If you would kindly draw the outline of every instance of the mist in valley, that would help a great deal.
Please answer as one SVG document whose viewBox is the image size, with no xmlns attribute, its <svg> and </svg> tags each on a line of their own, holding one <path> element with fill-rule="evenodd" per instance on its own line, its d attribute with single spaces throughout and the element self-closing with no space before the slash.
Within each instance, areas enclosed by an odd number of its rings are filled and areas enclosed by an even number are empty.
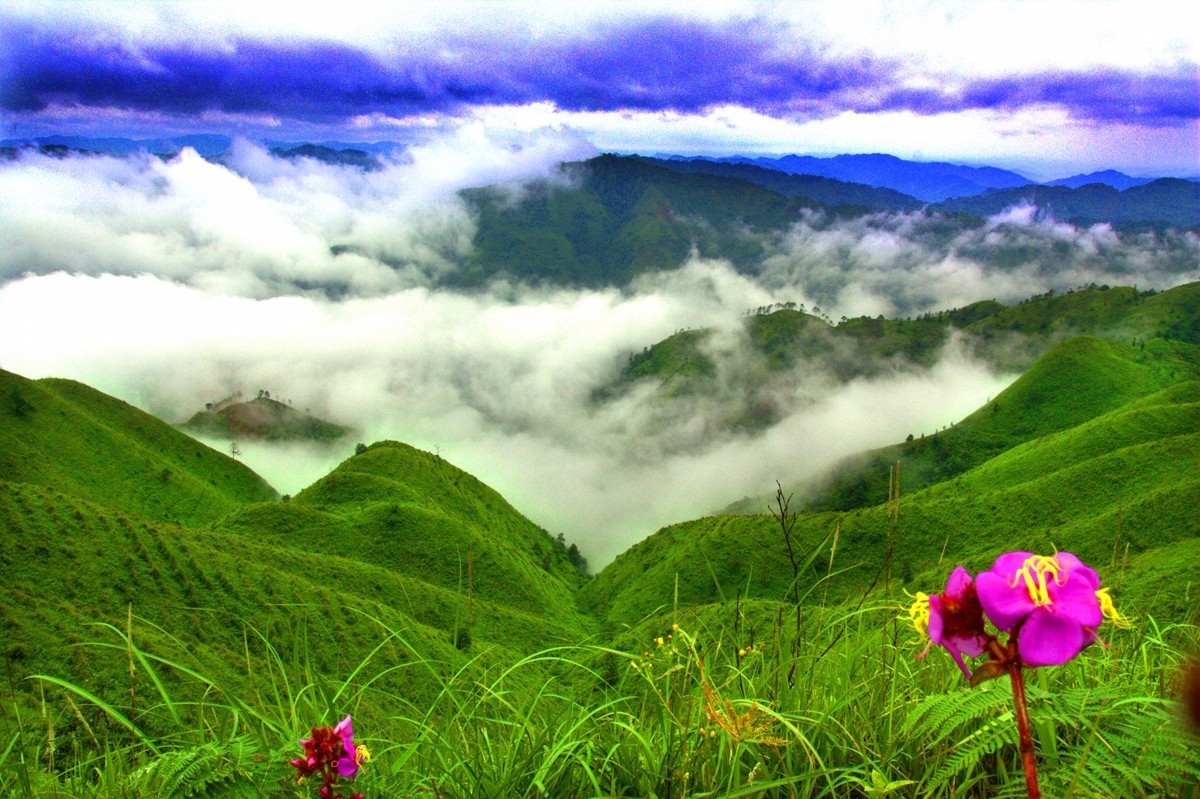
<svg viewBox="0 0 1200 799">
<path fill-rule="evenodd" d="M 476 222 L 457 190 L 498 182 L 519 198 L 522 182 L 556 176 L 558 163 L 595 154 L 582 137 L 552 129 L 503 140 L 469 124 L 367 171 L 305 159 L 283 159 L 241 140 L 224 163 L 212 163 L 187 150 L 175 158 L 23 155 L 0 165 L 0 367 L 31 377 L 58 376 L 81 380 L 173 422 L 182 422 L 208 402 L 261 390 L 357 432 L 333 445 L 239 441 L 240 457 L 283 493 L 295 493 L 351 455 L 356 443 L 395 438 L 438 454 L 483 480 L 550 533 L 563 532 L 597 567 L 662 525 L 710 513 L 740 498 L 768 493 L 777 479 L 802 485 L 850 454 L 942 428 L 996 396 L 1016 375 L 995 373 L 954 336 L 931 366 L 891 363 L 847 383 L 805 358 L 770 384 L 777 420 L 766 430 L 746 431 L 721 423 L 745 397 L 738 380 L 750 346 L 741 321 L 748 310 L 784 300 L 819 307 L 827 317 L 919 314 L 990 298 L 1005 302 L 1094 282 L 1163 289 L 1194 278 L 1200 243 L 1195 233 L 1118 233 L 1106 225 L 1081 229 L 1019 207 L 979 225 L 958 225 L 924 214 L 879 214 L 846 221 L 811 213 L 784 234 L 763 242 L 766 256 L 756 274 L 739 273 L 728 262 L 694 257 L 678 268 L 642 276 L 626 287 L 583 290 L 501 282 L 471 293 L 443 288 L 443 281 L 470 256 Z M 602 403 L 595 392 L 615 380 L 630 356 L 682 329 L 716 328 L 706 347 L 718 370 L 714 390 L 669 402 L 647 384 Z"/>
</svg>

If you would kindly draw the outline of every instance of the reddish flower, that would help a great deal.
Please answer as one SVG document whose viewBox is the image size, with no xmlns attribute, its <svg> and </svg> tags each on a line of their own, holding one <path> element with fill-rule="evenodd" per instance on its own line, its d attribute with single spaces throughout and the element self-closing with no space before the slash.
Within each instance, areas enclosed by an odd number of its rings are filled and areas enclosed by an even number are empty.
<svg viewBox="0 0 1200 799">
<path fill-rule="evenodd" d="M 987 643 L 982 609 L 974 582 L 966 569 L 960 566 L 953 571 L 948 580 L 946 588 L 941 594 L 929 595 L 918 593 L 910 610 L 910 615 L 918 631 L 930 638 L 929 646 L 935 643 L 947 649 L 966 677 L 970 679 L 971 673 L 963 661 L 963 655 L 976 657 L 983 653 Z M 928 647 L 920 656 L 927 653 Z"/>
<path fill-rule="evenodd" d="M 342 799 L 342 793 L 334 793 L 333 788 L 339 777 L 353 778 L 358 772 L 360 763 L 369 760 L 369 754 L 365 746 L 356 746 L 353 742 L 353 730 L 351 718 L 348 714 L 344 719 L 332 728 L 325 726 L 312 728 L 310 737 L 300 740 L 305 756 L 288 761 L 298 772 L 296 780 L 300 781 L 315 774 L 320 776 L 322 784 L 318 792 L 320 799 Z M 355 793 L 349 799 L 362 799 L 362 793 Z"/>
</svg>

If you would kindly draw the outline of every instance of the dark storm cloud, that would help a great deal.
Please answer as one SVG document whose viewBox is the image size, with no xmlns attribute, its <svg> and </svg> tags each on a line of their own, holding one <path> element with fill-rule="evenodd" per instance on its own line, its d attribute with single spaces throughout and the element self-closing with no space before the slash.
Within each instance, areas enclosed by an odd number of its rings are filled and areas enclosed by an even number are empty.
<svg viewBox="0 0 1200 799">
<path fill-rule="evenodd" d="M 318 121 L 335 121 L 357 113 L 387 108 L 426 109 L 449 105 L 465 95 L 451 75 L 422 78 L 415 70 L 389 69 L 367 53 L 337 44 L 279 45 L 246 40 L 227 51 L 203 51 L 184 44 L 138 50 L 116 43 L 92 43 L 86 35 L 66 37 L 37 33 L 23 36 L 9 35 L 2 45 L 10 51 L 0 86 L 0 106 L 11 111 L 40 111 L 51 105 L 83 105 L 191 115 L 213 110 L 235 113 L 266 113 Z"/>
<path fill-rule="evenodd" d="M 980 109 L 1015 111 L 1036 105 L 1051 105 L 1066 108 L 1074 118 L 1095 121 L 1125 121 L 1155 125 L 1177 124 L 1200 118 L 1200 70 L 1194 65 L 1186 65 L 1161 74 L 1139 74 L 1110 69 L 1088 72 L 1051 72 L 1029 75 L 974 80 L 957 90 L 896 91 L 889 94 L 880 107 L 905 109 L 925 114 Z"/>
<path fill-rule="evenodd" d="M 669 18 L 641 19 L 580 33 L 571 38 L 524 39 L 498 33 L 487 36 L 447 33 L 385 56 L 340 43 L 270 41 L 241 38 L 221 47 L 184 42 L 140 45 L 80 27 L 54 30 L 0 20 L 0 107 L 11 112 L 35 113 L 54 107 L 105 108 L 184 115 L 208 112 L 267 115 L 313 122 L 337 122 L 372 112 L 398 116 L 428 113 L 458 113 L 474 105 L 516 105 L 547 100 L 568 111 L 649 111 L 698 112 L 724 104 L 739 105 L 770 115 L 803 118 L 827 116 L 849 110 L 863 112 L 907 110 L 922 114 L 979 109 L 1014 110 L 1043 103 L 1065 107 L 1074 118 L 1170 125 L 1200 117 L 1200 82 L 1195 65 L 1180 65 L 1174 72 L 1152 75 L 1115 70 L 1036 73 L 1020 77 L 959 79 L 928 73 L 920 89 L 903 85 L 919 66 L 862 55 L 837 55 L 793 36 L 790 30 L 759 21 L 743 21 L 735 26 Z"/>
</svg>

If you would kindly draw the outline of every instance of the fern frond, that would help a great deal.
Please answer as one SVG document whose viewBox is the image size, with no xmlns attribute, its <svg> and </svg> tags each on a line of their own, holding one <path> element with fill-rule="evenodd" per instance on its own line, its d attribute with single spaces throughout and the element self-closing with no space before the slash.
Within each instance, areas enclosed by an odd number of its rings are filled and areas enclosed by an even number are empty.
<svg viewBox="0 0 1200 799">
<path fill-rule="evenodd" d="M 909 735 L 928 741 L 932 745 L 940 742 L 951 735 L 961 726 L 993 717 L 1011 701 L 1011 695 L 994 688 L 991 683 L 974 690 L 960 690 L 928 696 L 910 710 L 900 728 L 902 734 Z"/>
<path fill-rule="evenodd" d="M 207 799 L 230 795 L 237 791 L 244 793 L 251 784 L 248 764 L 255 750 L 253 742 L 247 738 L 235 738 L 229 741 L 206 743 L 165 753 L 154 761 L 130 774 L 127 785 L 134 795 Z"/>
<path fill-rule="evenodd" d="M 961 781 L 975 769 L 986 755 L 994 754 L 1007 746 L 1016 746 L 1015 728 L 1010 714 L 1007 718 L 1001 716 L 986 722 L 978 729 L 954 744 L 951 757 L 937 771 L 924 787 L 926 792 L 934 793 L 953 780 Z"/>
<path fill-rule="evenodd" d="M 1200 783 L 1200 755 L 1189 741 L 1189 733 L 1183 729 L 1175 703 L 1156 697 L 1118 696 L 1115 690 L 1089 690 L 1091 695 L 1082 690 L 1074 692 L 1065 692 L 1061 703 L 1053 703 L 1048 710 L 1065 723 L 1088 733 L 1060 750 L 1059 768 L 1047 772 L 1044 779 L 1051 795 L 1086 797 L 1097 796 L 1150 797 L 1179 795 L 1183 788 Z"/>
</svg>

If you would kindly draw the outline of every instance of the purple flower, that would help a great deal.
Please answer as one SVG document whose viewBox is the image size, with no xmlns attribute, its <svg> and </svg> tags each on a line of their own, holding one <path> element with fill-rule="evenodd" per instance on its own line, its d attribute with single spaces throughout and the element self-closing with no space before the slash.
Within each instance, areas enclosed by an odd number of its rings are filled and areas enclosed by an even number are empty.
<svg viewBox="0 0 1200 799">
<path fill-rule="evenodd" d="M 966 677 L 970 679 L 971 673 L 963 661 L 963 655 L 977 657 L 985 650 L 987 643 L 982 610 L 974 582 L 965 568 L 959 566 L 951 573 L 944 592 L 930 596 L 919 592 L 909 612 L 918 631 L 928 636 L 931 645 L 935 643 L 947 649 Z M 929 650 L 927 646 L 921 657 Z"/>
<path fill-rule="evenodd" d="M 350 715 L 348 715 L 335 726 L 333 731 L 341 740 L 344 754 L 337 761 L 337 768 L 342 777 L 354 777 L 357 772 L 360 759 L 353 741 L 353 729 Z"/>
<path fill-rule="evenodd" d="M 1058 665 L 1069 661 L 1096 639 L 1095 631 L 1107 614 L 1119 623 L 1122 619 L 1113 606 L 1106 589 L 1101 589 L 1098 574 L 1072 553 L 1062 552 L 1047 557 L 1019 551 L 1000 555 L 990 570 L 976 576 L 976 588 L 983 610 L 998 629 L 1012 633 L 1018 637 L 1018 651 L 1023 662 L 1030 666 Z"/>
</svg>

